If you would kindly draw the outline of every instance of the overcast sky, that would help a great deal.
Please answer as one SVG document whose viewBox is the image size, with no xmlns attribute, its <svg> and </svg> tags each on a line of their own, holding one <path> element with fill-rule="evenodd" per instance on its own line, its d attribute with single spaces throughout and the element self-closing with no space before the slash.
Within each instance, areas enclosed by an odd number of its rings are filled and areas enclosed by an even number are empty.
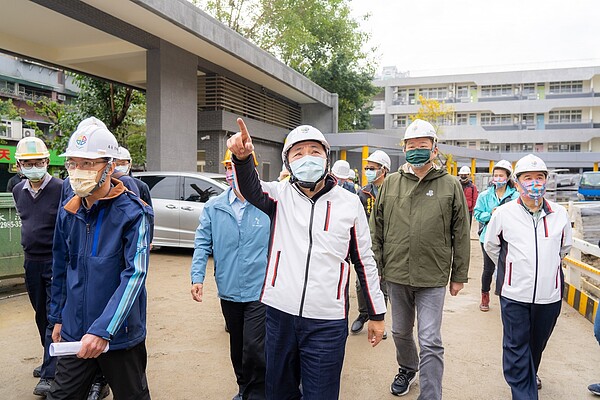
<svg viewBox="0 0 600 400">
<path fill-rule="evenodd" d="M 379 63 L 379 70 L 384 66 L 396 66 L 399 71 L 410 71 L 412 76 L 468 72 L 550 68 L 593 65 L 600 66 L 600 0 L 374 0 L 349 0 L 355 16 L 371 13 L 369 21 L 362 24 L 363 30 L 372 34 L 371 45 L 378 46 L 376 59 Z"/>
</svg>

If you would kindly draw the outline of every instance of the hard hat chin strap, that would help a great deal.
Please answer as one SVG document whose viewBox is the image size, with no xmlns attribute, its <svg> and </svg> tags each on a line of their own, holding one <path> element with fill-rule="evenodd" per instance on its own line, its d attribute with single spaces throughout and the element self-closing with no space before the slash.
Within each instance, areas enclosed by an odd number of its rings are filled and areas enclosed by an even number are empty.
<svg viewBox="0 0 600 400">
<path fill-rule="evenodd" d="M 102 187 L 105 182 L 108 175 L 108 171 L 109 171 L 111 167 L 113 162 L 112 160 L 108 161 L 107 165 L 104 169 L 99 180 L 94 188 L 90 193 L 90 194 L 95 192 L 97 190 Z"/>
</svg>

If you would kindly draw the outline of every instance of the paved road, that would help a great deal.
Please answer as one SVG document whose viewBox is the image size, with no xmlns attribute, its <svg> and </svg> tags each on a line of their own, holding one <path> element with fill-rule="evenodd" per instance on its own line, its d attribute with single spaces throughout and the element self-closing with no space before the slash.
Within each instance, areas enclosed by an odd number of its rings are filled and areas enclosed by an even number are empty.
<svg viewBox="0 0 600 400">
<path fill-rule="evenodd" d="M 152 253 L 148 288 L 149 296 L 147 345 L 149 354 L 148 370 L 149 382 L 153 399 L 167 400 L 192 399 L 197 400 L 230 399 L 237 390 L 228 358 L 228 337 L 225 332 L 213 280 L 208 278 L 205 287 L 205 302 L 199 304 L 192 301 L 189 292 L 189 267 L 192 252 L 185 250 L 160 250 Z M 481 256 L 477 241 L 473 242 L 470 282 L 457 297 L 447 297 L 444 312 L 443 334 L 446 364 L 443 386 L 445 399 L 458 400 L 471 399 L 500 400 L 511 398 L 501 372 L 501 326 L 497 299 L 493 298 L 489 314 L 478 311 Z M 591 324 L 563 302 L 563 311 L 543 359 L 540 374 L 544 384 L 540 399 L 571 400 L 595 398 L 586 391 L 587 384 L 600 379 L 600 348 L 593 337 Z M 41 349 L 33 321 L 33 314 L 26 295 L 0 300 L 0 400 L 23 399 L 37 399 L 31 393 L 36 381 L 31 375 L 32 369 L 41 362 Z M 368 400 L 395 399 L 389 392 L 389 385 L 397 369 L 393 341 L 389 339 L 373 349 L 368 345 L 365 332 L 349 337 L 343 374 L 341 400 L 361 399 Z M 418 398 L 418 383 L 404 399 L 410 400 Z M 355 306 L 355 294 L 351 293 L 351 304 Z M 355 318 L 355 311 L 351 311 L 351 318 Z M 391 325 L 387 320 L 388 332 Z"/>
</svg>

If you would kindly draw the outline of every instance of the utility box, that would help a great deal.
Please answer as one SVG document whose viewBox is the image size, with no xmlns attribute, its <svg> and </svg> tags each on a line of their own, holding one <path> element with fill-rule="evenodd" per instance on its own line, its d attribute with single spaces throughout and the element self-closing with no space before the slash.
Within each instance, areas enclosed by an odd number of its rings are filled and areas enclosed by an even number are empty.
<svg viewBox="0 0 600 400">
<path fill-rule="evenodd" d="M 21 243 L 21 220 L 16 210 L 15 203 L 11 193 L 0 193 L 0 279 L 23 276 L 24 272 L 23 266 L 24 260 L 24 255 Z"/>
</svg>

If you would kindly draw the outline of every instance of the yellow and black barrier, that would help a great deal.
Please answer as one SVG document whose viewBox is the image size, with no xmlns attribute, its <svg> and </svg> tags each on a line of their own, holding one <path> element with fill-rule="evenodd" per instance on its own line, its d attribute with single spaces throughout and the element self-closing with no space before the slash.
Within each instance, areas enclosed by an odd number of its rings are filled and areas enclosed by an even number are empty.
<svg viewBox="0 0 600 400">
<path fill-rule="evenodd" d="M 594 319 L 598 306 L 598 302 L 584 293 L 577 289 L 573 286 L 565 282 L 564 284 L 563 299 L 570 305 L 577 310 L 582 315 L 588 320 L 593 323 Z"/>
</svg>

